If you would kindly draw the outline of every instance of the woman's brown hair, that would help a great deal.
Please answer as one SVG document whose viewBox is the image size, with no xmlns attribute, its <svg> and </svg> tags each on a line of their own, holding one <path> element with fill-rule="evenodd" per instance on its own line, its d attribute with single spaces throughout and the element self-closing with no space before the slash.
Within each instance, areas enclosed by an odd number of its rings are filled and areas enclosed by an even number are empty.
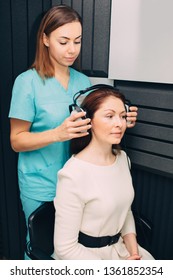
<svg viewBox="0 0 173 280">
<path fill-rule="evenodd" d="M 105 88 L 100 88 L 89 93 L 84 99 L 80 107 L 85 111 L 86 111 L 87 115 L 86 116 L 90 118 L 92 120 L 96 111 L 97 111 L 105 100 L 106 99 L 110 97 L 115 97 L 119 99 L 125 104 L 125 96 L 115 88 L 109 89 L 111 88 L 107 88 L 103 87 Z M 86 146 L 90 143 L 92 136 L 91 130 L 88 130 L 89 134 L 87 136 L 79 138 L 75 138 L 71 140 L 71 152 L 72 154 L 76 154 L 83 150 Z M 115 150 L 117 153 L 120 152 L 120 145 L 112 145 L 112 150 L 115 155 Z"/>
<path fill-rule="evenodd" d="M 53 77 L 54 75 L 54 68 L 49 57 L 48 48 L 44 45 L 43 40 L 44 33 L 48 37 L 49 36 L 51 32 L 65 24 L 77 21 L 81 23 L 82 25 L 82 20 L 80 16 L 75 10 L 68 6 L 64 5 L 57 5 L 59 6 L 54 6 L 50 9 L 47 11 L 42 20 L 37 34 L 37 38 L 36 51 L 35 59 L 32 65 L 31 64 L 31 68 L 35 68 L 39 74 L 43 79 L 46 78 Z"/>
</svg>

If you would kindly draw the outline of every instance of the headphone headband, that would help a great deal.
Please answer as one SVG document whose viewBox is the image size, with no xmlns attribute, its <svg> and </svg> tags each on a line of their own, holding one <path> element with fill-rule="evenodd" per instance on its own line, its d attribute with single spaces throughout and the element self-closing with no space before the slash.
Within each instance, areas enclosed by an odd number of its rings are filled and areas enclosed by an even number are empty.
<svg viewBox="0 0 173 280">
<path fill-rule="evenodd" d="M 104 88 L 115 89 L 113 86 L 105 84 L 98 84 L 94 85 L 90 87 L 89 87 L 84 90 L 78 91 L 83 94 L 87 92 L 88 91 L 94 90 L 97 89 Z"/>
<path fill-rule="evenodd" d="M 81 90 L 74 94 L 73 98 L 74 104 L 76 104 L 76 100 L 80 97 L 78 96 L 85 94 L 86 92 L 102 88 L 114 89 L 116 88 L 110 85 L 104 84 L 97 84 L 95 85 L 94 85 L 83 90 Z"/>
</svg>

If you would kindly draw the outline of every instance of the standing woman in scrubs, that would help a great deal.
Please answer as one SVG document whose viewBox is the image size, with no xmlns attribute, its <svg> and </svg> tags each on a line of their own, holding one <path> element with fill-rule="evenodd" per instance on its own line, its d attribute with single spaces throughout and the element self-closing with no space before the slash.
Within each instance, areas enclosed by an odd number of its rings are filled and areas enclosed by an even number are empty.
<svg viewBox="0 0 173 280">
<path fill-rule="evenodd" d="M 85 115 L 84 111 L 76 114 L 69 117 L 69 105 L 73 103 L 73 95 L 80 90 L 88 87 L 91 85 L 87 76 L 71 68 L 72 65 L 79 55 L 81 47 L 82 31 L 81 18 L 77 12 L 68 6 L 61 5 L 52 7 L 45 15 L 42 20 L 38 32 L 35 59 L 29 70 L 25 71 L 16 78 L 13 88 L 10 110 L 9 114 L 11 127 L 11 136 L 10 134 L 11 145 L 14 151 L 19 153 L 18 164 L 18 177 L 20 192 L 20 196 L 26 220 L 33 211 L 46 201 L 50 201 L 54 200 L 57 181 L 57 172 L 70 157 L 68 140 L 88 135 L 87 130 L 91 128 L 90 119 L 76 120 Z M 130 107 L 133 112 L 129 113 L 129 120 L 133 122 L 131 128 L 135 124 L 137 112 L 137 107 Z"/>
</svg>

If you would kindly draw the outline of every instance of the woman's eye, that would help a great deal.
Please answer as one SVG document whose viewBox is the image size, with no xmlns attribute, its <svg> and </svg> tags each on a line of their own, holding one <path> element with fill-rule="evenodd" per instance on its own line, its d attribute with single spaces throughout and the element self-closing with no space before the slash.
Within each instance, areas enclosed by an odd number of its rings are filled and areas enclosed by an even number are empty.
<svg viewBox="0 0 173 280">
<path fill-rule="evenodd" d="M 128 116 L 124 115 L 120 117 L 123 119 L 126 119 L 127 117 Z"/>
<path fill-rule="evenodd" d="M 69 42 L 60 42 L 61 45 L 65 45 Z M 77 41 L 75 42 L 73 43 L 75 44 L 81 44 L 81 41 Z"/>
<path fill-rule="evenodd" d="M 113 116 L 111 115 L 107 115 L 106 117 L 111 119 Z"/>
</svg>

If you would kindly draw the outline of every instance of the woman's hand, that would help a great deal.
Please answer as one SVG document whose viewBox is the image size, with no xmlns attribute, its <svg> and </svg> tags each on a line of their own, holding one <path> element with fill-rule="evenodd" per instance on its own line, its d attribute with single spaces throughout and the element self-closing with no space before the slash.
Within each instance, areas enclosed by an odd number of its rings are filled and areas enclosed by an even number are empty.
<svg viewBox="0 0 173 280">
<path fill-rule="evenodd" d="M 136 253 L 137 254 L 134 254 L 128 257 L 127 260 L 141 260 L 141 256 L 140 255 Z"/>
<path fill-rule="evenodd" d="M 70 117 L 66 118 L 64 122 L 59 126 L 53 130 L 54 138 L 55 143 L 56 141 L 60 142 L 70 140 L 70 139 L 82 137 L 88 135 L 87 129 L 88 131 L 91 127 L 90 121 L 92 121 L 88 118 L 84 119 L 81 118 L 87 114 L 84 112 L 80 112 L 70 115 Z"/>
<path fill-rule="evenodd" d="M 135 106 L 131 106 L 130 109 L 129 113 L 128 111 L 127 114 L 127 128 L 131 128 L 135 126 L 137 118 L 138 112 L 137 114 L 138 109 L 139 108 Z"/>
</svg>

